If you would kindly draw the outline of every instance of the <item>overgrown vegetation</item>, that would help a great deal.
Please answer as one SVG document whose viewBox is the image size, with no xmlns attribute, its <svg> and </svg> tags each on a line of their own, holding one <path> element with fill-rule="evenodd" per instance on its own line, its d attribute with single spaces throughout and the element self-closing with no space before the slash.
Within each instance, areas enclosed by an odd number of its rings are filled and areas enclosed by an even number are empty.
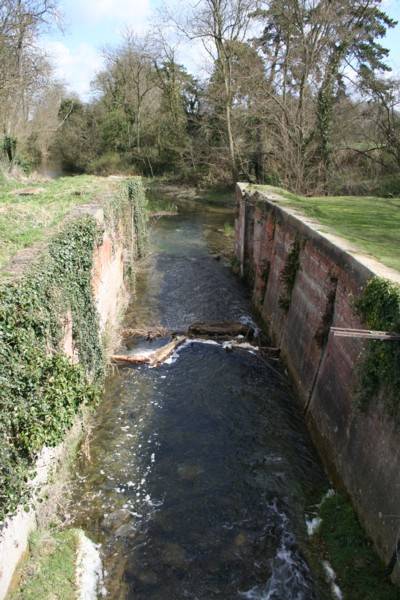
<svg viewBox="0 0 400 600">
<path fill-rule="evenodd" d="M 146 209 L 146 201 L 144 189 L 140 179 L 131 179 L 127 185 L 127 196 L 129 204 L 131 208 L 132 216 L 132 231 L 135 232 L 135 237 L 137 258 L 141 258 L 145 255 L 146 249 L 147 237 L 146 220 L 147 222 Z"/>
<path fill-rule="evenodd" d="M 32 475 L 32 468 L 38 453 L 44 445 L 51 446 L 57 445 L 73 422 L 78 410 L 84 405 L 93 405 L 102 386 L 105 365 L 97 312 L 93 297 L 91 280 L 94 250 L 103 240 L 103 231 L 92 216 L 83 216 L 68 221 L 61 230 L 50 242 L 46 251 L 24 276 L 14 281 L 2 283 L 0 287 L 0 471 L 0 521 L 15 510 L 21 500 L 28 499 L 27 481 Z M 72 318 L 72 336 L 79 363 L 75 364 L 62 352 L 63 321 L 69 311 Z M 132 181 L 124 194 L 134 215 L 136 205 L 139 214 L 143 215 L 143 193 L 140 181 Z M 139 232 L 136 221 L 127 238 L 134 247 L 136 256 L 143 252 L 144 224 L 142 219 Z M 118 202 L 107 211 L 110 216 L 118 207 Z"/>
<path fill-rule="evenodd" d="M 323 557 L 330 562 L 337 576 L 339 586 L 345 598 L 352 600 L 398 600 L 399 596 L 398 588 L 392 584 L 385 573 L 385 566 L 375 552 L 372 542 L 367 538 L 349 501 L 338 493 L 325 499 L 320 509 L 320 516 L 322 522 L 315 537 L 315 542 L 319 547 Z"/>
<path fill-rule="evenodd" d="M 372 398 L 382 397 L 386 407 L 391 415 L 398 417 L 400 408 L 399 403 L 400 375 L 400 344 L 396 342 L 369 341 L 360 369 L 360 380 L 358 392 L 358 399 L 361 407 L 366 408 Z M 383 331 L 400 332 L 400 287 L 386 279 L 375 277 L 368 284 L 360 297 L 356 302 L 357 309 L 364 323 L 369 329 Z"/>
<path fill-rule="evenodd" d="M 284 290 L 279 299 L 279 306 L 287 312 L 290 306 L 292 294 L 298 272 L 300 268 L 300 256 L 301 246 L 300 242 L 297 238 L 293 243 L 287 257 L 286 263 L 281 274 L 281 280 L 284 286 Z"/>
<path fill-rule="evenodd" d="M 91 289 L 91 276 L 93 251 L 100 238 L 96 221 L 89 216 L 72 222 L 50 243 L 47 255 L 22 280 L 11 284 L 3 283 L 0 289 L 0 378 L 1 382 L 0 393 L 1 412 L 0 421 L 0 490 L 0 520 L 13 511 L 28 491 L 26 483 L 37 454 L 44 445 L 54 446 L 61 440 L 66 430 L 71 426 L 78 408 L 84 403 L 93 403 L 101 384 L 104 365 L 98 326 L 98 320 Z M 61 351 L 62 321 L 70 308 L 73 321 L 73 338 L 79 353 L 80 365 L 74 365 Z"/>
<path fill-rule="evenodd" d="M 143 257 L 146 251 L 147 239 L 147 200 L 145 190 L 141 178 L 130 178 L 122 188 L 120 193 L 113 196 L 107 204 L 105 208 L 105 217 L 111 225 L 113 230 L 118 226 L 122 226 L 124 231 L 123 236 L 126 249 L 129 254 L 130 264 L 133 266 L 134 261 Z"/>
<path fill-rule="evenodd" d="M 268 186 L 257 186 L 257 188 L 267 192 L 271 191 L 279 194 L 283 201 L 305 215 L 318 221 L 329 231 L 337 234 L 348 240 L 361 250 L 375 257 L 388 266 L 400 270 L 400 254 L 397 250 L 400 246 L 400 198 L 363 197 L 359 196 L 319 197 L 312 197 L 308 198 L 293 194 L 281 189 Z"/>
</svg>

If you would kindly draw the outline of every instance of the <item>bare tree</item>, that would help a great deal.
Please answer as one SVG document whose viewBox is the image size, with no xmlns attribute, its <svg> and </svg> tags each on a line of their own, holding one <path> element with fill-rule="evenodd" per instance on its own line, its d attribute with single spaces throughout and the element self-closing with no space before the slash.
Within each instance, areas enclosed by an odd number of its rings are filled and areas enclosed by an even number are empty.
<svg viewBox="0 0 400 600">
<path fill-rule="evenodd" d="M 332 165 L 334 105 L 350 85 L 357 87 L 363 71 L 386 70 L 384 59 L 388 52 L 379 44 L 379 40 L 394 23 L 380 8 L 381 0 L 266 0 L 257 14 L 264 25 L 264 32 L 259 41 L 261 51 L 265 54 L 271 88 L 267 93 L 268 99 L 280 116 L 278 137 L 276 151 L 283 156 L 291 156 L 290 163 L 283 168 L 285 183 L 297 191 L 306 192 L 314 188 L 318 181 L 321 185 L 321 191 L 327 190 Z"/>
<path fill-rule="evenodd" d="M 18 137 L 23 133 L 31 116 L 32 105 L 36 96 L 47 84 L 51 75 L 51 69 L 42 50 L 38 46 L 38 37 L 42 30 L 49 25 L 52 20 L 59 19 L 55 0 L 0 0 L 0 126 L 4 137 L 9 140 Z"/>
<path fill-rule="evenodd" d="M 146 99 L 157 86 L 157 80 L 153 66 L 154 59 L 150 37 L 139 38 L 131 31 L 127 31 L 121 46 L 115 49 L 105 49 L 104 54 L 106 61 L 106 69 L 96 78 L 95 87 L 103 93 L 108 94 L 115 100 L 118 94 L 118 101 L 122 106 L 125 113 L 128 117 L 134 131 L 136 152 L 141 153 L 141 141 L 143 110 Z M 131 139 L 131 131 L 128 135 Z"/>
<path fill-rule="evenodd" d="M 237 154 L 232 125 L 233 89 L 232 71 L 235 54 L 236 43 L 244 41 L 247 35 L 253 12 L 258 8 L 258 0 L 202 0 L 195 4 L 189 5 L 184 16 L 173 15 L 169 10 L 169 19 L 191 40 L 200 39 L 205 49 L 212 59 L 223 83 L 224 106 L 226 134 L 229 151 L 231 169 L 233 180 L 237 179 L 238 167 Z"/>
</svg>

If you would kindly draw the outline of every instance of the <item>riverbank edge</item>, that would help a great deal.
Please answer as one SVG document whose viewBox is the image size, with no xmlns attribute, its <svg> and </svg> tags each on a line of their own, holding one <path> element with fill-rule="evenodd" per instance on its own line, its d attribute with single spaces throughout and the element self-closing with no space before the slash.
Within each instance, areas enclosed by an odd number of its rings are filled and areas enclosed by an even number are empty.
<svg viewBox="0 0 400 600">
<path fill-rule="evenodd" d="M 118 327 L 127 301 L 127 287 L 131 280 L 133 263 L 141 256 L 143 240 L 142 205 L 135 208 L 135 204 L 143 204 L 144 192 L 141 178 L 134 178 L 113 197 L 108 196 L 102 201 L 77 207 L 66 218 L 56 237 L 50 239 L 48 244 L 37 251 L 24 251 L 16 255 L 9 271 L 14 277 L 9 277 L 4 285 L 12 287 L 22 285 L 40 265 L 46 261 L 49 250 L 54 251 L 53 239 L 64 242 L 57 247 L 64 261 L 63 267 L 66 271 L 71 270 L 79 259 L 76 254 L 79 250 L 74 237 L 69 235 L 68 229 L 92 222 L 97 231 L 96 239 L 90 254 L 90 263 L 85 266 L 90 270 L 87 293 L 92 299 L 96 316 L 95 331 L 99 353 L 94 347 L 92 352 L 101 354 L 100 358 L 106 368 L 108 355 L 116 344 Z M 82 402 L 77 414 L 57 445 L 43 446 L 32 466 L 26 497 L 13 514 L 5 519 L 0 532 L 0 600 L 6 597 L 17 568 L 26 556 L 29 544 L 29 537 L 43 519 L 47 508 L 46 498 L 59 478 L 62 465 L 73 458 L 85 431 L 83 416 L 93 400 L 92 393 L 90 398 L 75 398 L 78 405 Z M 56 348 L 51 339 L 45 340 L 49 356 L 60 356 L 63 362 L 66 358 L 72 372 L 87 366 L 81 360 L 79 338 L 76 330 L 82 323 L 75 324 L 71 307 L 67 305 L 59 319 L 56 337 L 58 341 Z M 89 390 L 94 385 L 101 391 L 103 375 L 85 370 Z M 43 315 L 34 315 L 32 327 L 37 327 Z M 101 379 L 93 381 L 93 377 Z"/>
<path fill-rule="evenodd" d="M 237 209 L 236 228 L 236 255 L 241 274 L 252 290 L 253 304 L 267 328 L 274 345 L 280 348 L 282 357 L 298 393 L 310 431 L 326 467 L 334 482 L 347 492 L 367 535 L 371 538 L 380 557 L 386 564 L 390 563 L 398 542 L 398 507 L 400 500 L 400 476 L 398 469 L 400 433 L 395 419 L 387 412 L 382 397 L 383 389 L 372 399 L 366 411 L 357 409 L 355 391 L 359 383 L 359 372 L 369 346 L 363 339 L 337 338 L 329 334 L 331 326 L 366 329 L 355 307 L 355 300 L 359 298 L 373 277 L 384 277 L 399 285 L 400 275 L 369 257 L 361 255 L 344 240 L 319 230 L 317 223 L 280 204 L 280 195 L 261 192 L 246 184 L 238 184 L 236 192 Z M 400 579 L 399 568 L 396 564 L 392 577 L 397 584 Z"/>
</svg>

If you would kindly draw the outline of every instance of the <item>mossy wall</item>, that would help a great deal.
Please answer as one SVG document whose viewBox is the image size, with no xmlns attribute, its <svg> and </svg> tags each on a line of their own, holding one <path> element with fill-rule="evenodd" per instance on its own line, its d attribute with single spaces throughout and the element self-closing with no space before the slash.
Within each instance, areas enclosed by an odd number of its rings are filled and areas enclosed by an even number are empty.
<svg viewBox="0 0 400 600">
<path fill-rule="evenodd" d="M 389 415 L 399 424 L 400 416 L 400 343 L 396 341 L 385 341 L 370 341 L 366 348 L 359 369 L 360 375 L 357 398 L 359 406 L 364 410 L 368 410 L 372 401 L 377 398 L 382 398 Z M 372 277 L 355 303 L 356 308 L 367 329 L 400 333 L 400 286 L 386 279 L 379 277 Z"/>
</svg>

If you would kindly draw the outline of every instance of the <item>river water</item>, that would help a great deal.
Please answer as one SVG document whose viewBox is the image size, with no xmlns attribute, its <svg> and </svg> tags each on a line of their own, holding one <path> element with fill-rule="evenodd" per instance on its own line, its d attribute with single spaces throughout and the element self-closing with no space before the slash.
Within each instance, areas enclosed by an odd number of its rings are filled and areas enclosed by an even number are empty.
<svg viewBox="0 0 400 600">
<path fill-rule="evenodd" d="M 266 363 L 255 353 L 243 350 L 226 351 L 221 345 L 195 342 L 184 346 L 165 364 L 155 369 L 146 366 L 118 368 L 109 376 L 104 397 L 95 418 L 89 446 L 77 469 L 72 517 L 102 549 L 107 599 L 165 600 L 260 599 L 265 600 L 315 600 L 326 597 L 316 566 L 317 560 L 306 536 L 305 513 L 326 486 L 326 480 L 289 385 L 275 363 Z M 234 219 L 231 209 L 183 204 L 178 216 L 161 218 L 151 229 L 150 254 L 138 272 L 136 294 L 129 307 L 125 325 L 145 327 L 161 324 L 173 330 L 182 330 L 195 321 L 251 319 L 251 310 L 246 291 L 227 265 L 211 256 L 226 245 L 222 229 Z"/>
</svg>

